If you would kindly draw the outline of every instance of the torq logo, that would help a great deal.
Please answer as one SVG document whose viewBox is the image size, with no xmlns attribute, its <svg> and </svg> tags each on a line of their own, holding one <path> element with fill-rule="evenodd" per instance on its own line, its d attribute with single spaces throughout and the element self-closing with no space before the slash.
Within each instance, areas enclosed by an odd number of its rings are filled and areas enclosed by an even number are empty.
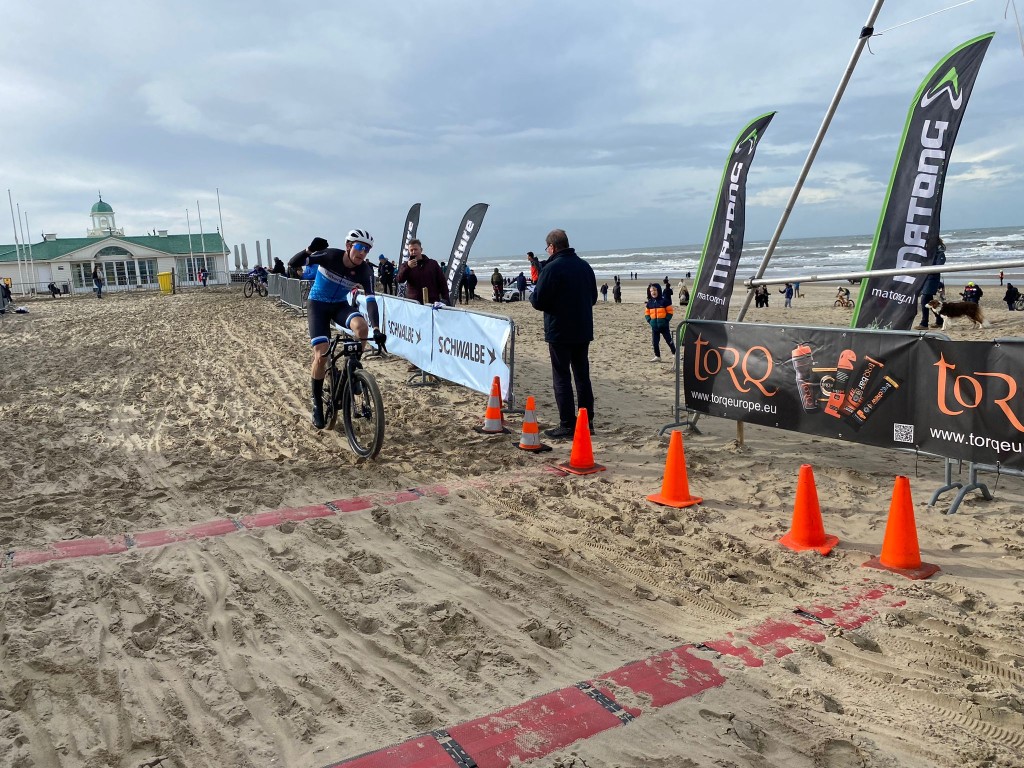
<svg viewBox="0 0 1024 768">
<path fill-rule="evenodd" d="M 739 142 L 734 150 L 734 154 L 739 154 L 743 148 L 745 144 L 750 144 L 747 150 L 747 154 L 753 154 L 758 140 L 758 133 L 757 129 L 753 129 L 750 133 Z"/>
<path fill-rule="evenodd" d="M 936 85 L 936 86 L 922 96 L 920 104 L 920 108 L 926 108 L 936 99 L 942 94 L 946 94 L 954 110 L 959 110 L 962 104 L 962 99 L 963 95 L 958 82 L 958 76 L 955 67 L 950 69 Z"/>
</svg>

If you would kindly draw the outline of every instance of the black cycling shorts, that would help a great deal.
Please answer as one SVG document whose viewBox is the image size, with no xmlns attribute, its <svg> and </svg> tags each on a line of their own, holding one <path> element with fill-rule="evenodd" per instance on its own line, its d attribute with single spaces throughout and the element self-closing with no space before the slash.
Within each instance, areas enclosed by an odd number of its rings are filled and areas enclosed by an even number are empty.
<svg viewBox="0 0 1024 768">
<path fill-rule="evenodd" d="M 307 312 L 308 326 L 311 346 L 330 341 L 332 321 L 338 325 L 351 330 L 350 324 L 352 317 L 364 317 L 357 307 L 353 307 L 347 302 L 322 302 L 314 300 L 307 300 Z"/>
</svg>

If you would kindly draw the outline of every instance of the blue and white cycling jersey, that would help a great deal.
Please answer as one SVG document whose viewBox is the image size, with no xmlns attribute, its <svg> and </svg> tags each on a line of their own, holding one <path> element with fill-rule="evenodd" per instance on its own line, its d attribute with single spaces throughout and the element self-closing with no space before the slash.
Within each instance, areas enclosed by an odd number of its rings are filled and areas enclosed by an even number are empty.
<svg viewBox="0 0 1024 768">
<path fill-rule="evenodd" d="M 374 269 L 367 260 L 355 268 L 345 266 L 344 259 L 345 251 L 337 248 L 328 248 L 310 256 L 306 263 L 318 267 L 309 296 L 309 300 L 327 303 L 342 303 L 350 301 L 350 291 L 354 286 L 359 285 L 363 294 L 373 295 Z"/>
</svg>

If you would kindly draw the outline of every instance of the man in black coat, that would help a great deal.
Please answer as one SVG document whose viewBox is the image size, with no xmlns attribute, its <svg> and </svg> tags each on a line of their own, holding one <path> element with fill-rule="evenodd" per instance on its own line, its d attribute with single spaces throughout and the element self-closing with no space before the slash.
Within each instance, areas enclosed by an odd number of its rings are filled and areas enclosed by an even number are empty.
<svg viewBox="0 0 1024 768">
<path fill-rule="evenodd" d="M 594 339 L 593 308 L 597 301 L 598 292 L 595 274 L 589 264 L 578 256 L 570 246 L 565 230 L 554 229 L 546 237 L 548 259 L 530 298 L 533 308 L 544 312 L 545 340 L 548 344 L 552 368 L 554 394 L 559 414 L 559 426 L 544 431 L 549 438 L 571 438 L 574 434 L 576 415 L 572 385 L 574 379 L 579 407 L 587 410 L 591 434 L 594 432 L 594 399 L 589 370 L 589 343 Z"/>
</svg>

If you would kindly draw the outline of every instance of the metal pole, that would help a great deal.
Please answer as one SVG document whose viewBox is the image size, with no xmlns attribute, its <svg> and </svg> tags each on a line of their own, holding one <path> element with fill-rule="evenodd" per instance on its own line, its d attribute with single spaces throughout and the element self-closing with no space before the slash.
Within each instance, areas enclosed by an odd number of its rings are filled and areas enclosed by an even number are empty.
<svg viewBox="0 0 1024 768">
<path fill-rule="evenodd" d="M 25 247 L 25 238 L 20 207 L 20 203 L 17 204 L 18 224 L 21 231 L 22 251 L 24 255 Z M 35 280 L 34 271 L 31 264 L 29 264 L 29 280 L 28 285 L 30 289 L 34 288 Z"/>
<path fill-rule="evenodd" d="M 228 279 L 230 282 L 230 264 L 229 260 L 230 256 L 230 250 L 228 254 L 224 254 L 226 247 L 226 243 L 224 239 L 224 231 L 220 200 L 219 195 L 219 188 L 216 188 L 219 221 L 220 225 L 219 234 L 222 243 L 219 245 L 221 255 L 225 258 L 226 270 L 228 274 Z"/>
<path fill-rule="evenodd" d="M 190 260 L 193 264 L 194 269 L 194 258 L 191 233 L 190 220 L 188 209 L 186 209 L 187 226 L 188 232 L 189 248 L 189 252 Z M 173 294 L 173 288 L 172 291 Z"/>
<path fill-rule="evenodd" d="M 29 234 L 28 247 L 30 267 L 34 278 L 35 277 L 34 262 L 31 239 L 31 231 L 27 211 L 24 213 L 25 221 L 25 227 Z M 52 276 L 52 266 L 51 268 L 51 278 Z"/>
<path fill-rule="evenodd" d="M 951 264 L 935 265 L 911 268 L 902 268 L 802 276 L 783 276 L 767 278 L 750 278 L 743 283 L 750 288 L 762 285 L 771 285 L 801 282 L 821 282 L 901 275 L 907 274 L 911 275 L 936 273 L 983 272 L 995 269 L 1006 269 L 1024 266 L 1024 261 L 1019 259 L 1011 261 L 979 262 L 968 264 Z"/>
<path fill-rule="evenodd" d="M 16 252 L 16 257 L 18 265 L 19 282 L 21 283 L 24 296 L 24 286 L 25 280 L 22 268 L 22 255 L 18 238 L 18 228 L 16 222 L 13 202 L 10 189 L 8 189 L 10 207 L 12 219 L 12 226 L 14 233 Z"/>
<path fill-rule="evenodd" d="M 873 26 L 885 0 L 876 0 L 862 29 L 853 53 L 839 85 L 834 95 L 803 166 L 779 223 L 762 259 L 761 263 L 755 275 L 755 280 L 762 277 L 779 240 L 821 144 L 863 49 L 873 32 Z M 753 298 L 752 292 L 748 291 L 737 319 L 742 322 Z"/>
<path fill-rule="evenodd" d="M 201 210 L 197 199 L 197 212 L 199 219 L 201 246 L 203 253 L 204 265 L 205 267 L 206 259 L 205 236 L 204 237 L 201 215 Z M 193 264 L 193 270 L 195 270 L 195 264 Z"/>
</svg>

